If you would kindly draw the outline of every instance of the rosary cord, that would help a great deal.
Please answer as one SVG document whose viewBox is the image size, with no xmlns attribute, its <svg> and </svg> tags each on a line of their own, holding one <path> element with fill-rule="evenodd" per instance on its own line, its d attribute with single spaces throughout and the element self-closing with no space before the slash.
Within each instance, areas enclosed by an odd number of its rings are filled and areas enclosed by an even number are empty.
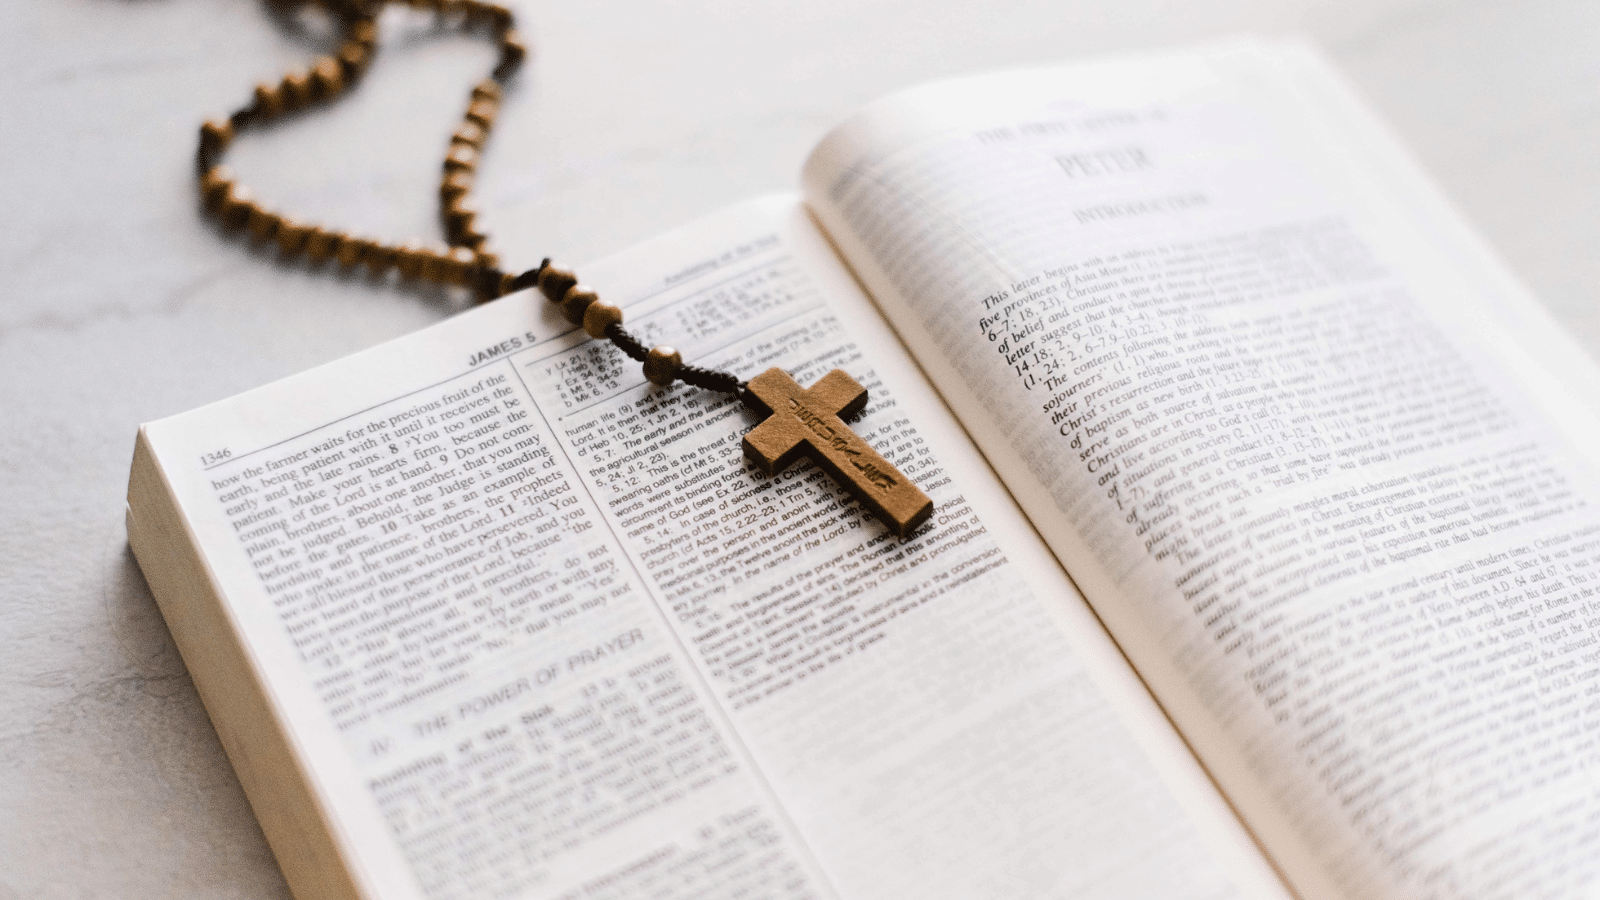
<svg viewBox="0 0 1600 900">
<path fill-rule="evenodd" d="M 481 151 L 499 110 L 503 84 L 515 73 L 528 52 L 515 29 L 511 10 L 484 0 L 407 0 L 407 4 L 467 30 L 488 29 L 499 41 L 500 55 L 490 76 L 474 86 L 462 124 L 451 137 L 440 188 L 440 215 L 450 247 L 442 250 L 411 242 L 397 246 L 300 221 L 262 206 L 219 160 L 239 130 L 267 123 L 312 104 L 332 100 L 362 78 L 376 49 L 378 13 L 389 0 L 306 0 L 322 6 L 337 20 L 342 39 L 336 51 L 286 75 L 276 84 L 258 83 L 251 102 L 223 120 L 208 121 L 201 126 L 196 160 L 205 207 L 227 227 L 242 230 L 252 241 L 275 244 L 284 259 L 304 255 L 314 267 L 332 259 L 347 270 L 363 264 L 374 278 L 385 278 L 392 268 L 404 279 L 419 279 L 470 288 L 480 302 L 536 286 L 592 337 L 608 339 L 628 356 L 643 363 L 645 375 L 653 383 L 665 386 L 676 380 L 708 390 L 744 397 L 747 384 L 732 374 L 684 364 L 677 350 L 662 345 L 649 350 L 622 327 L 622 310 L 601 300 L 569 271 L 552 266 L 550 258 L 516 276 L 499 268 L 498 257 L 486 248 L 487 237 L 477 228 L 477 211 L 468 201 Z"/>
<path fill-rule="evenodd" d="M 741 396 L 747 384 L 732 374 L 681 363 L 674 376 L 678 379 L 693 386 L 708 390 Z M 624 353 L 636 361 L 648 363 L 650 351 L 620 324 L 608 325 L 603 335 Z"/>
</svg>

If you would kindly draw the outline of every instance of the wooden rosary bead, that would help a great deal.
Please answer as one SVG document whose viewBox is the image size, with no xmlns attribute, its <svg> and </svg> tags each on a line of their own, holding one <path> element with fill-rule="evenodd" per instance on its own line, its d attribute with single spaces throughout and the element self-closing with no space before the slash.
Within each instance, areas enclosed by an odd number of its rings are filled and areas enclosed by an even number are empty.
<svg viewBox="0 0 1600 900">
<path fill-rule="evenodd" d="M 255 204 L 253 194 L 248 188 L 236 183 L 230 183 L 224 192 L 219 204 L 219 218 L 227 227 L 238 227 L 244 224 Z"/>
<path fill-rule="evenodd" d="M 207 207 L 214 209 L 220 208 L 221 204 L 233 182 L 233 176 L 231 170 L 225 166 L 213 166 L 202 176 L 201 183 L 202 196 Z"/>
<path fill-rule="evenodd" d="M 347 269 L 351 268 L 361 261 L 365 241 L 338 231 L 335 235 L 335 240 L 333 256 L 341 267 Z"/>
<path fill-rule="evenodd" d="M 619 307 L 600 301 L 590 304 L 584 313 L 582 322 L 585 332 L 592 338 L 605 338 L 607 328 L 614 324 L 620 325 L 623 320 L 623 312 Z"/>
<path fill-rule="evenodd" d="M 371 277 L 378 278 L 384 276 L 388 271 L 395 264 L 398 250 L 395 246 L 372 240 L 366 240 L 362 249 L 362 261 L 366 266 Z"/>
<path fill-rule="evenodd" d="M 401 278 L 409 280 L 418 277 L 423 266 L 423 249 L 418 241 L 409 241 L 396 248 L 394 255 L 394 265 Z"/>
<path fill-rule="evenodd" d="M 476 265 L 484 269 L 499 269 L 499 258 L 497 254 L 480 249 L 476 249 Z"/>
<path fill-rule="evenodd" d="M 254 94 L 254 108 L 262 115 L 268 118 L 274 118 L 281 114 L 284 108 L 284 100 L 279 86 L 270 86 L 262 82 L 256 86 Z"/>
<path fill-rule="evenodd" d="M 444 210 L 447 231 L 451 237 L 453 243 L 455 238 L 472 232 L 476 216 L 476 210 L 462 199 Z"/>
<path fill-rule="evenodd" d="M 458 204 L 470 191 L 472 184 L 472 172 L 463 170 L 456 170 L 448 173 L 441 182 L 440 194 L 442 203 L 447 207 Z"/>
<path fill-rule="evenodd" d="M 443 264 L 442 268 L 447 282 L 459 286 L 469 286 L 472 271 L 476 256 L 472 250 L 462 247 L 453 247 L 443 259 Z"/>
<path fill-rule="evenodd" d="M 583 325 L 589 307 L 599 301 L 598 295 L 586 285 L 576 284 L 566 292 L 562 302 L 562 311 L 568 321 L 575 325 Z"/>
<path fill-rule="evenodd" d="M 443 252 L 432 247 L 420 247 L 416 252 L 418 262 L 417 277 L 425 281 L 440 282 L 446 281 L 442 271 Z"/>
<path fill-rule="evenodd" d="M 669 346 L 662 345 L 651 349 L 643 363 L 643 371 L 647 380 L 659 386 L 668 386 L 675 380 L 683 365 L 682 357 L 679 351 Z"/>
<path fill-rule="evenodd" d="M 519 67 L 526 55 L 526 48 L 521 39 L 520 35 L 513 29 L 508 29 L 503 33 L 500 59 L 494 71 L 495 77 L 501 79 L 508 77 Z"/>
<path fill-rule="evenodd" d="M 498 105 L 490 101 L 474 100 L 469 106 L 465 114 L 465 119 L 476 124 L 485 129 L 492 127 L 494 119 L 498 112 Z"/>
<path fill-rule="evenodd" d="M 310 71 L 312 93 L 316 99 L 325 100 L 339 93 L 345 85 L 345 75 L 338 59 L 331 56 L 324 56 L 317 59 Z"/>
<path fill-rule="evenodd" d="M 212 120 L 202 123 L 201 136 L 202 144 L 213 150 L 218 151 L 225 149 L 232 141 L 235 131 L 230 120 Z"/>
<path fill-rule="evenodd" d="M 312 101 L 312 85 L 310 73 L 303 69 L 297 69 L 284 76 L 280 86 L 286 110 L 296 109 Z"/>
<path fill-rule="evenodd" d="M 464 144 L 453 144 L 446 156 L 444 162 L 444 168 L 446 172 L 465 171 L 472 172 L 476 167 L 479 159 L 478 152 L 474 147 Z"/>
<path fill-rule="evenodd" d="M 454 243 L 472 250 L 475 254 L 481 251 L 487 241 L 487 236 L 481 232 L 473 230 L 467 230 L 458 235 Z"/>
<path fill-rule="evenodd" d="M 314 265 L 321 265 L 337 251 L 336 235 L 318 226 L 311 226 L 308 232 L 304 247 L 307 258 Z"/>
<path fill-rule="evenodd" d="M 292 256 L 298 253 L 304 246 L 311 229 L 307 226 L 290 217 L 280 216 L 276 236 L 277 245 L 281 253 L 287 256 Z"/>
<path fill-rule="evenodd" d="M 358 19 L 352 23 L 345 38 L 350 42 L 366 46 L 370 53 L 370 48 L 375 47 L 377 36 L 377 28 L 375 20 L 368 18 Z"/>
<path fill-rule="evenodd" d="M 563 301 L 568 290 L 578 283 L 574 273 L 567 269 L 552 265 L 546 265 L 540 272 L 537 279 L 537 286 L 550 302 L 559 303 Z"/>
<path fill-rule="evenodd" d="M 348 83 L 358 77 L 370 63 L 372 52 L 370 47 L 353 41 L 348 41 L 341 45 L 337 52 L 337 57 L 344 80 Z"/>
<path fill-rule="evenodd" d="M 480 149 L 487 136 L 487 131 L 478 123 L 471 121 L 465 121 L 453 134 L 451 140 L 453 146 L 467 146 L 476 150 Z"/>
<path fill-rule="evenodd" d="M 502 99 L 503 92 L 501 86 L 492 79 L 485 79 L 473 87 L 472 94 L 472 101 L 485 100 L 497 103 Z"/>
<path fill-rule="evenodd" d="M 452 256 L 453 247 L 434 252 L 431 267 L 434 273 L 434 280 L 442 284 L 451 285 L 459 284 L 461 280 L 460 270 L 462 265 Z"/>
<path fill-rule="evenodd" d="M 278 215 L 257 205 L 250 209 L 246 222 L 246 229 L 250 238 L 256 241 L 264 242 L 272 239 L 275 235 L 281 220 Z"/>
</svg>

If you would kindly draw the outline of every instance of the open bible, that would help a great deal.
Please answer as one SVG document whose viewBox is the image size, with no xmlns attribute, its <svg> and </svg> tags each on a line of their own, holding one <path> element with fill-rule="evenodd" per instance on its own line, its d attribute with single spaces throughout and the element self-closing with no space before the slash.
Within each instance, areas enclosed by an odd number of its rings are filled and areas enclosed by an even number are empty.
<svg viewBox="0 0 1600 900">
<path fill-rule="evenodd" d="M 514 294 L 392 343 L 140 429 L 129 486 L 128 537 L 294 894 L 322 898 L 1439 897 L 1577 896 L 1600 877 L 1600 523 L 1598 370 L 1498 264 L 1325 64 L 1300 45 L 1245 42 L 962 79 L 880 100 L 829 134 L 806 163 L 800 195 L 758 198 L 579 270 L 645 340 L 746 379 L 777 366 L 805 385 L 841 367 L 871 394 L 853 428 L 933 498 L 932 518 L 902 540 L 811 464 L 764 477 L 739 450 L 756 417 L 731 397 L 650 384 L 621 353 L 574 330 L 535 293 Z"/>
</svg>

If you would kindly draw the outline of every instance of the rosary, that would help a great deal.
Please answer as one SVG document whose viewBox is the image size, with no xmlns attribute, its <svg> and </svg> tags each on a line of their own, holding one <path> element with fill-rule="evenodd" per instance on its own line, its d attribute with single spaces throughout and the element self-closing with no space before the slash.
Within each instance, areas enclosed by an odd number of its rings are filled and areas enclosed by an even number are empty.
<svg viewBox="0 0 1600 900">
<path fill-rule="evenodd" d="M 932 500 L 843 423 L 866 407 L 868 391 L 841 369 L 832 370 L 810 388 L 801 388 L 786 371 L 773 367 L 746 382 L 732 374 L 685 364 L 678 351 L 665 345 L 647 349 L 623 327 L 623 310 L 602 300 L 570 271 L 545 260 L 536 268 L 514 275 L 500 268 L 497 255 L 488 251 L 468 197 L 481 150 L 499 110 L 503 87 L 527 56 L 510 10 L 483 0 L 407 0 L 466 30 L 490 33 L 499 43 L 499 58 L 489 77 L 474 86 L 461 126 L 452 134 L 438 196 L 449 248 L 430 248 L 415 242 L 393 245 L 302 222 L 262 207 L 218 160 L 238 131 L 267 123 L 310 104 L 331 100 L 362 77 L 376 49 L 376 17 L 386 0 L 315 0 L 332 15 L 343 38 L 334 52 L 284 76 L 277 85 L 258 84 L 251 102 L 224 120 L 207 121 L 200 129 L 197 164 L 205 207 L 225 225 L 262 244 L 275 243 L 284 259 L 303 255 L 315 267 L 333 260 L 344 270 L 363 265 L 377 279 L 393 270 L 404 280 L 421 279 L 470 289 L 480 303 L 534 286 L 592 339 L 605 339 L 642 365 L 648 381 L 663 388 L 678 380 L 699 388 L 734 395 L 747 407 L 766 418 L 743 437 L 744 454 L 769 478 L 805 456 L 831 474 L 902 538 L 908 536 L 932 515 Z"/>
</svg>

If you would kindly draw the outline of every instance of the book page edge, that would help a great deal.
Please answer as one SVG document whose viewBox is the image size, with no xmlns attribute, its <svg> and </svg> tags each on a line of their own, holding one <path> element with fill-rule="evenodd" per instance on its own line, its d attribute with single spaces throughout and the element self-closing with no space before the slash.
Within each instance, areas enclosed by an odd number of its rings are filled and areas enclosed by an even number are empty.
<svg viewBox="0 0 1600 900">
<path fill-rule="evenodd" d="M 376 897 L 362 876 L 351 844 L 340 834 L 324 798 L 317 793 L 301 753 L 285 726 L 286 720 L 267 687 L 265 675 L 252 656 L 214 576 L 199 552 L 197 539 L 178 506 L 145 426 L 141 425 L 136 440 L 128 488 L 127 529 L 129 543 L 272 852 L 296 900 L 371 900 Z"/>
</svg>

